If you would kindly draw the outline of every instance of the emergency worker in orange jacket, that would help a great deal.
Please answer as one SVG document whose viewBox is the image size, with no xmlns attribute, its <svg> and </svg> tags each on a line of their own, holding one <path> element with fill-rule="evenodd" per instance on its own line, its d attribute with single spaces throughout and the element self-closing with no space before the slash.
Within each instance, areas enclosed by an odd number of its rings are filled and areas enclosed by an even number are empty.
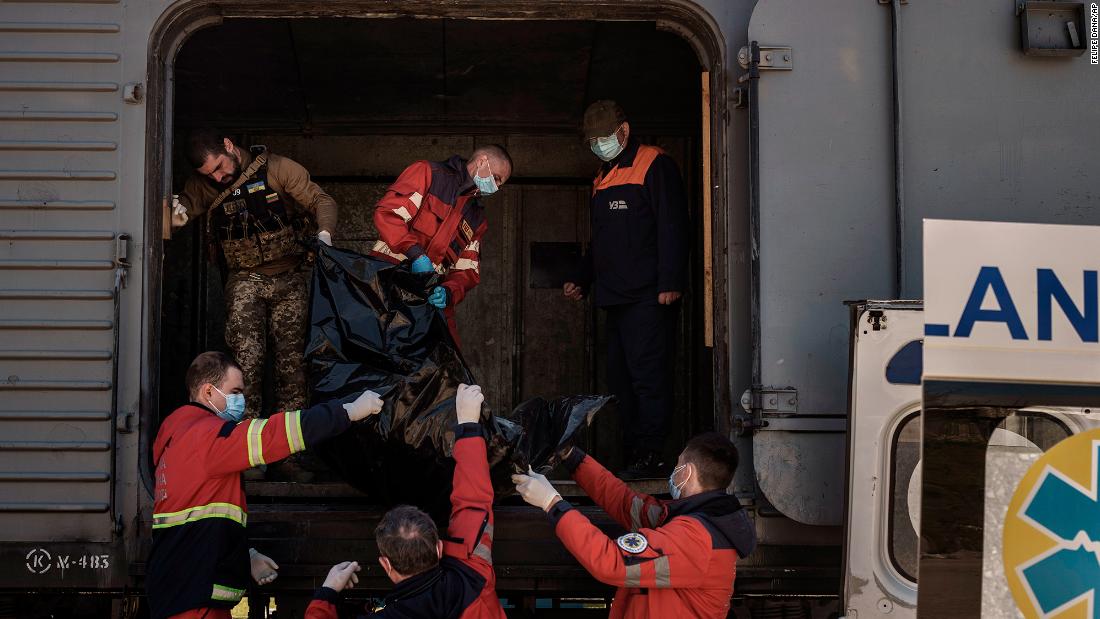
<svg viewBox="0 0 1100 619">
<path fill-rule="evenodd" d="M 754 526 L 737 499 L 726 492 L 736 469 L 738 458 L 736 447 L 725 437 L 714 432 L 697 435 L 687 443 L 668 482 L 672 500 L 661 500 L 636 492 L 575 446 L 563 460 L 580 487 L 629 533 L 612 540 L 562 498 L 544 476 L 533 472 L 511 477 L 524 501 L 546 510 L 554 524 L 556 534 L 568 550 L 597 580 L 618 587 L 611 609 L 611 619 L 675 618 L 718 619 L 727 617 L 733 592 L 737 560 L 750 554 L 756 543 Z"/>
<path fill-rule="evenodd" d="M 266 419 L 243 419 L 245 410 L 244 381 L 240 366 L 222 352 L 207 352 L 198 356 L 187 370 L 186 381 L 191 402 L 174 411 L 163 421 L 152 448 L 156 478 L 152 530 L 152 546 L 147 569 L 146 586 L 153 619 L 229 619 L 231 610 L 243 597 L 250 577 L 261 585 L 275 580 L 278 564 L 249 547 L 246 532 L 248 512 L 240 473 L 252 467 L 278 461 L 346 430 L 353 423 L 381 411 L 382 400 L 369 390 L 350 403 L 328 402 L 304 410 L 279 412 Z"/>
<path fill-rule="evenodd" d="M 483 396 L 478 385 L 460 385 L 456 396 L 455 467 L 451 497 L 452 508 L 445 537 L 441 537 L 432 518 L 410 505 L 397 506 L 386 513 L 375 530 L 380 565 L 396 586 L 369 617 L 413 619 L 506 619 L 495 589 L 496 579 L 491 556 L 494 533 L 493 492 L 487 459 L 485 434 L 480 424 Z M 335 566 L 307 610 L 306 619 L 336 619 L 340 590 L 357 581 L 358 563 L 343 563 Z"/>
<path fill-rule="evenodd" d="M 509 180 L 512 173 L 512 161 L 505 149 L 497 144 L 478 147 L 467 161 L 456 155 L 443 162 L 416 161 L 404 170 L 378 203 L 373 217 L 380 237 L 372 249 L 373 256 L 396 263 L 409 260 L 412 273 L 438 273 L 443 276 L 442 283 L 431 291 L 429 302 L 443 311 L 455 342 L 459 341 L 455 319 L 455 308 L 480 281 L 480 245 L 488 227 L 483 207 L 477 198 L 491 195 Z"/>
</svg>

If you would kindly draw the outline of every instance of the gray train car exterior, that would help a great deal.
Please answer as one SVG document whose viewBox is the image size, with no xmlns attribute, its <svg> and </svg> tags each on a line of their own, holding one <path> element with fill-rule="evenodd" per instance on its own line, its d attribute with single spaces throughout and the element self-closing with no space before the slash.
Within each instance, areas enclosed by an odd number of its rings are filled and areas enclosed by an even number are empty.
<svg viewBox="0 0 1100 619">
<path fill-rule="evenodd" d="M 739 570 L 739 579 L 759 578 L 763 591 L 803 592 L 800 575 L 811 574 L 813 593 L 839 592 L 845 497 L 849 299 L 921 297 L 921 219 L 928 217 L 1082 224 L 1100 224 L 1100 71 L 1088 23 L 1096 8 L 1087 2 L 1068 12 L 1012 0 L 882 2 L 873 0 L 469 1 L 383 0 L 289 1 L 29 0 L 0 2 L 0 589 L 7 591 L 95 591 L 121 595 L 139 588 L 152 508 L 149 447 L 156 429 L 160 349 L 164 212 L 172 190 L 173 61 L 193 32 L 235 17 L 386 19 L 411 16 L 426 19 L 647 21 L 688 41 L 706 72 L 703 126 L 707 289 L 700 292 L 709 317 L 715 426 L 736 436 L 744 461 L 733 488 L 755 515 L 762 546 Z M 515 564 L 498 562 L 503 587 L 536 588 L 539 574 L 524 570 L 518 551 Z M 798 565 L 807 546 L 825 549 L 823 565 Z M 566 590 L 583 585 L 548 570 Z M 304 536 L 300 517 L 283 533 Z"/>
</svg>

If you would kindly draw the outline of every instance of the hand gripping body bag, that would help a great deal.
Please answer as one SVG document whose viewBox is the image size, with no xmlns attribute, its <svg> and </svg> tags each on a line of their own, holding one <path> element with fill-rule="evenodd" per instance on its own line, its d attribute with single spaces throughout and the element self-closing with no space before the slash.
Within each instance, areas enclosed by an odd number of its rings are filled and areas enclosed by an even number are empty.
<svg viewBox="0 0 1100 619">
<path fill-rule="evenodd" d="M 407 263 L 398 265 L 353 252 L 321 245 L 318 250 L 311 291 L 310 333 L 306 353 L 314 402 L 349 401 L 367 388 L 381 394 L 384 404 L 382 411 L 315 448 L 315 452 L 350 484 L 381 504 L 416 504 L 436 517 L 448 513 L 452 477 L 456 391 L 459 383 L 477 384 L 451 337 L 441 312 L 426 300 L 441 276 L 410 273 Z M 509 475 L 532 468 L 548 472 L 557 462 L 556 453 L 576 439 L 578 434 L 611 398 L 606 396 L 571 395 L 551 400 L 536 398 L 523 403 L 505 417 L 492 414 L 487 402 L 481 413 L 494 489 L 501 495 L 514 491 Z"/>
</svg>

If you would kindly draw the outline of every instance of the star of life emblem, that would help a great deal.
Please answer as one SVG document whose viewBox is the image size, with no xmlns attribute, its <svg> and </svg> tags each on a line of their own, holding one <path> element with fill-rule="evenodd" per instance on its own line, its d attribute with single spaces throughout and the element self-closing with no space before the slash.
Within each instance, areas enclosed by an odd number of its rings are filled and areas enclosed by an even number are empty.
<svg viewBox="0 0 1100 619">
<path fill-rule="evenodd" d="M 1027 618 L 1058 619 L 1073 616 L 1099 617 L 1096 596 L 1100 579 L 1100 430 L 1092 430 L 1063 440 L 1044 454 L 1030 469 L 1017 488 L 1006 516 L 1003 544 L 1006 577 L 1017 605 Z"/>
<path fill-rule="evenodd" d="M 620 536 L 616 541 L 617 545 L 624 551 L 633 554 L 643 553 L 648 547 L 648 541 L 641 533 L 633 532 Z"/>
</svg>

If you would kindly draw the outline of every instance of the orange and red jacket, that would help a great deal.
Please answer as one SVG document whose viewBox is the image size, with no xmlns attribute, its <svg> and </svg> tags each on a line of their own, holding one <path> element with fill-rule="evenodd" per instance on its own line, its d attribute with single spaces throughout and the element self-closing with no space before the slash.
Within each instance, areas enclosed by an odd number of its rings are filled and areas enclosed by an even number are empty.
<svg viewBox="0 0 1100 619">
<path fill-rule="evenodd" d="M 720 489 L 673 501 L 664 501 L 636 492 L 579 449 L 575 449 L 565 463 L 582 489 L 616 521 L 631 532 L 612 540 L 566 501 L 560 501 L 549 510 L 557 535 L 574 557 L 599 581 L 618 587 L 610 612 L 610 618 L 727 618 L 734 586 L 736 562 L 755 548 L 755 528 L 737 499 Z"/>
<path fill-rule="evenodd" d="M 495 590 L 496 579 L 492 563 L 492 548 L 494 525 L 492 505 L 494 494 L 489 474 L 485 440 L 479 423 L 466 423 L 457 426 L 454 450 L 455 468 L 451 498 L 452 508 L 443 550 L 444 556 L 437 567 L 402 581 L 384 601 L 384 608 L 369 616 L 434 619 L 506 619 Z M 336 619 L 338 597 L 333 589 L 321 588 L 307 610 L 306 619 Z"/>
<path fill-rule="evenodd" d="M 460 304 L 466 293 L 479 284 L 480 242 L 488 228 L 483 206 L 477 200 L 478 193 L 462 158 L 455 156 L 444 162 L 417 161 L 404 170 L 377 204 L 373 219 L 381 237 L 372 249 L 372 255 L 397 263 L 427 255 L 438 273 L 444 275 L 442 285 L 448 290 L 448 309 Z"/>
<path fill-rule="evenodd" d="M 280 412 L 267 419 L 253 419 L 236 423 L 223 420 L 207 407 L 193 402 L 176 410 L 163 421 L 155 440 L 153 454 L 156 473 L 155 499 L 152 529 L 152 546 L 147 569 L 146 586 L 153 619 L 162 619 L 194 608 L 231 608 L 239 602 L 250 581 L 250 562 L 246 532 L 247 509 L 240 473 L 254 466 L 275 462 L 344 431 L 351 423 L 340 403 L 327 403 L 302 411 Z"/>
</svg>

